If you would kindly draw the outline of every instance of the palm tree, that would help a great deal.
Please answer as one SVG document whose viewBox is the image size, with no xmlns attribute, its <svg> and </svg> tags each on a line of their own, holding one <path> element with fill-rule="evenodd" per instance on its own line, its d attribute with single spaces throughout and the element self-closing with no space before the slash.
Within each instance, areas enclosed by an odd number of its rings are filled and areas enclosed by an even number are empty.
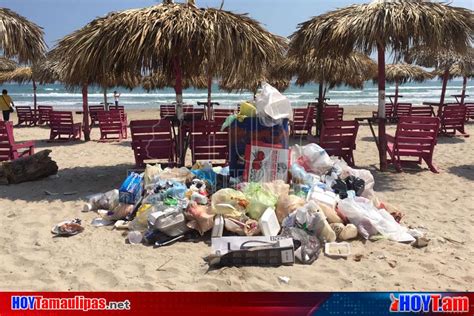
<svg viewBox="0 0 474 316">
<path fill-rule="evenodd" d="M 456 51 L 465 51 L 473 37 L 474 29 L 474 20 L 472 11 L 468 9 L 455 7 L 444 4 L 419 0 L 376 0 L 367 4 L 352 5 L 317 16 L 299 25 L 299 29 L 292 36 L 290 51 L 295 54 L 315 49 L 321 56 L 334 55 L 346 55 L 355 50 L 369 54 L 377 49 L 378 63 L 378 88 L 379 92 L 378 111 L 380 168 L 383 172 L 387 169 L 386 151 L 385 114 L 385 53 L 387 49 L 393 51 L 395 60 L 400 59 L 407 52 L 411 45 L 424 44 L 431 49 L 437 50 L 443 47 L 452 49 Z"/>
</svg>

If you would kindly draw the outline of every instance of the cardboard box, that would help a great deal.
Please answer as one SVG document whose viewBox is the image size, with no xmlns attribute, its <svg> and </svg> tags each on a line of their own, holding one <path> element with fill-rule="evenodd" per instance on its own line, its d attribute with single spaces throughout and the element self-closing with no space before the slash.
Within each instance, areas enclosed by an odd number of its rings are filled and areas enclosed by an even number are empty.
<svg viewBox="0 0 474 316">
<path fill-rule="evenodd" d="M 244 181 L 253 182 L 271 182 L 275 180 L 282 180 L 287 183 L 288 179 L 288 173 L 290 161 L 290 153 L 289 149 L 285 149 L 274 145 L 257 142 L 247 146 L 245 156 L 246 162 L 244 172 Z"/>
</svg>

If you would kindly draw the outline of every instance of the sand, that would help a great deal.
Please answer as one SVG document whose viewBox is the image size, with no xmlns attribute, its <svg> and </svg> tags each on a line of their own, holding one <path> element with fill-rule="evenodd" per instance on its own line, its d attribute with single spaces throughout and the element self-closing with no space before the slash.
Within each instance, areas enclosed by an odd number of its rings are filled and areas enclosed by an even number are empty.
<svg viewBox="0 0 474 316">
<path fill-rule="evenodd" d="M 404 214 L 402 224 L 426 231 L 431 241 L 425 249 L 415 249 L 409 245 L 383 240 L 373 242 L 358 240 L 351 242 L 353 256 L 337 260 L 322 255 L 311 265 L 296 265 L 276 268 L 249 267 L 209 270 L 202 258 L 210 253 L 209 245 L 204 242 L 180 242 L 168 247 L 157 248 L 126 244 L 123 233 L 109 228 L 94 228 L 90 224 L 97 214 L 81 212 L 86 195 L 119 187 L 129 168 L 133 168 L 134 160 L 129 140 L 120 143 L 74 142 L 59 144 L 46 143 L 50 130 L 41 127 L 15 128 L 16 141 L 35 139 L 37 150 L 49 148 L 60 169 L 58 176 L 34 182 L 0 187 L 0 237 L 1 249 L 0 290 L 55 290 L 160 291 L 164 290 L 257 291 L 437 291 L 472 290 L 474 282 L 474 216 L 474 177 L 473 138 L 440 138 L 435 150 L 434 160 L 441 172 L 437 174 L 431 173 L 426 166 L 398 174 L 393 169 L 383 174 L 376 170 L 378 156 L 368 126 L 361 125 L 355 155 L 356 166 L 370 170 L 375 175 L 375 188 L 380 198 L 399 207 Z M 83 220 L 85 231 L 77 236 L 66 238 L 52 238 L 51 227 L 60 221 L 77 217 Z M 128 111 L 129 119 L 157 117 L 157 111 Z M 368 116 L 368 108 L 351 107 L 346 109 L 346 117 Z M 279 283 L 278 276 L 286 276 L 291 279 L 288 284 Z M 98 128 L 93 128 L 92 139 L 98 139 Z M 469 133 L 474 134 L 473 124 L 466 126 Z M 46 195 L 46 190 L 59 195 Z M 355 262 L 355 255 L 361 259 Z"/>
</svg>

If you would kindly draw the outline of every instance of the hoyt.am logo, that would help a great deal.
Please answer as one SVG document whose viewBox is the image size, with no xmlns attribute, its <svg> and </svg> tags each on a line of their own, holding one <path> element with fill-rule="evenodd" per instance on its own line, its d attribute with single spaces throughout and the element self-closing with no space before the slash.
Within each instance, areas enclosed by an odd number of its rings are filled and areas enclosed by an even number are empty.
<svg viewBox="0 0 474 316">
<path fill-rule="evenodd" d="M 410 294 L 390 294 L 391 301 L 390 312 L 431 312 L 435 313 L 458 312 L 469 312 L 469 297 L 465 296 L 460 296 L 436 294 L 422 294 L 412 293 Z"/>
</svg>

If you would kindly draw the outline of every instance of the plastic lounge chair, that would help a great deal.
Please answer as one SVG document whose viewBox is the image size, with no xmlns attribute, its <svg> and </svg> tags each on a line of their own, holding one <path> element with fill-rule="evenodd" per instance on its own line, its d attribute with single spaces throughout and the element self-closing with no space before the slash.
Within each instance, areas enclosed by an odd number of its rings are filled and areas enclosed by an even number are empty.
<svg viewBox="0 0 474 316">
<path fill-rule="evenodd" d="M 395 136 L 387 135 L 387 151 L 389 155 L 389 162 L 395 165 L 396 170 L 402 172 L 402 164 L 414 162 L 420 165 L 423 159 L 433 173 L 439 173 L 432 161 L 435 144 L 436 145 L 440 122 L 439 118 L 435 117 L 401 117 L 398 123 Z M 418 161 L 408 160 L 402 160 L 401 157 L 417 157 Z"/>
<path fill-rule="evenodd" d="M 455 136 L 457 130 L 459 132 L 465 137 L 470 137 L 465 131 L 464 126 L 466 118 L 466 114 L 467 108 L 462 105 L 452 105 L 448 106 L 444 105 L 442 109 L 440 114 L 441 124 L 441 129 L 440 127 L 441 134 L 448 136 Z"/>
<path fill-rule="evenodd" d="M 37 123 L 41 125 L 44 124 L 49 124 L 50 122 L 50 112 L 53 111 L 53 107 L 51 106 L 47 106 L 39 105 L 38 108 L 38 119 Z"/>
<path fill-rule="evenodd" d="M 136 165 L 139 169 L 145 167 L 145 161 L 165 161 L 169 166 L 173 166 L 175 163 L 175 144 L 172 137 L 172 127 L 170 121 L 166 120 L 135 120 L 130 122 L 131 135 L 132 141 L 131 145 L 134 152 Z"/>
<path fill-rule="evenodd" d="M 223 131 L 220 130 L 220 124 L 202 121 L 194 123 L 189 132 L 189 139 L 192 157 L 192 162 L 193 164 L 199 161 L 210 161 L 215 166 L 222 166 L 228 164 L 229 146 L 229 135 L 227 130 Z"/>
<path fill-rule="evenodd" d="M 393 119 L 393 111 L 394 107 L 393 104 L 389 103 L 385 104 L 385 117 L 388 121 L 392 121 Z M 372 115 L 374 118 L 378 117 L 378 111 L 374 111 L 373 110 Z"/>
<path fill-rule="evenodd" d="M 124 119 L 122 114 L 119 110 L 103 111 L 98 112 L 98 122 L 100 130 L 100 140 L 121 140 L 127 137 L 126 123 L 124 123 Z"/>
<path fill-rule="evenodd" d="M 327 122 L 323 125 L 320 138 L 320 146 L 330 155 L 339 157 L 345 160 L 349 166 L 355 166 L 353 152 L 356 147 L 356 139 L 359 127 L 359 123 L 355 120 L 347 121 L 339 121 Z"/>
<path fill-rule="evenodd" d="M 20 143 L 15 143 L 14 139 L 13 128 L 13 124 L 10 122 L 0 121 L 0 161 L 14 160 L 22 157 L 29 156 L 34 154 L 34 149 L 35 145 L 33 141 L 29 141 Z"/>
<path fill-rule="evenodd" d="M 410 116 L 412 107 L 412 104 L 410 103 L 398 103 L 395 107 L 393 117 L 397 119 L 403 116 Z"/>
<path fill-rule="evenodd" d="M 297 108 L 293 109 L 293 122 L 290 123 L 291 132 L 291 136 L 303 136 L 312 135 L 312 128 L 314 125 L 314 113 L 315 107 L 308 107 L 306 108 Z"/>
<path fill-rule="evenodd" d="M 16 106 L 16 110 L 18 118 L 18 121 L 17 126 L 21 126 L 19 125 L 24 124 L 27 126 L 31 126 L 36 124 L 36 117 L 32 110 L 33 109 L 29 106 Z"/>
<path fill-rule="evenodd" d="M 98 113 L 101 112 L 105 111 L 105 106 L 103 105 L 91 105 L 93 106 L 89 106 L 89 113 L 91 120 L 91 125 L 95 125 L 99 123 L 98 117 Z"/>
<path fill-rule="evenodd" d="M 411 109 L 410 115 L 408 116 L 417 117 L 430 117 L 434 116 L 434 112 L 432 107 L 430 106 L 413 106 Z"/>
<path fill-rule="evenodd" d="M 81 130 L 83 124 L 79 123 L 74 123 L 73 118 L 73 113 L 69 111 L 52 111 L 49 113 L 50 125 L 50 141 L 55 141 L 53 140 L 61 141 L 76 140 L 80 140 L 82 132 Z"/>
<path fill-rule="evenodd" d="M 164 105 L 160 105 L 160 118 L 163 119 L 164 119 L 175 116 L 176 114 L 175 105 L 162 104 Z"/>
</svg>

